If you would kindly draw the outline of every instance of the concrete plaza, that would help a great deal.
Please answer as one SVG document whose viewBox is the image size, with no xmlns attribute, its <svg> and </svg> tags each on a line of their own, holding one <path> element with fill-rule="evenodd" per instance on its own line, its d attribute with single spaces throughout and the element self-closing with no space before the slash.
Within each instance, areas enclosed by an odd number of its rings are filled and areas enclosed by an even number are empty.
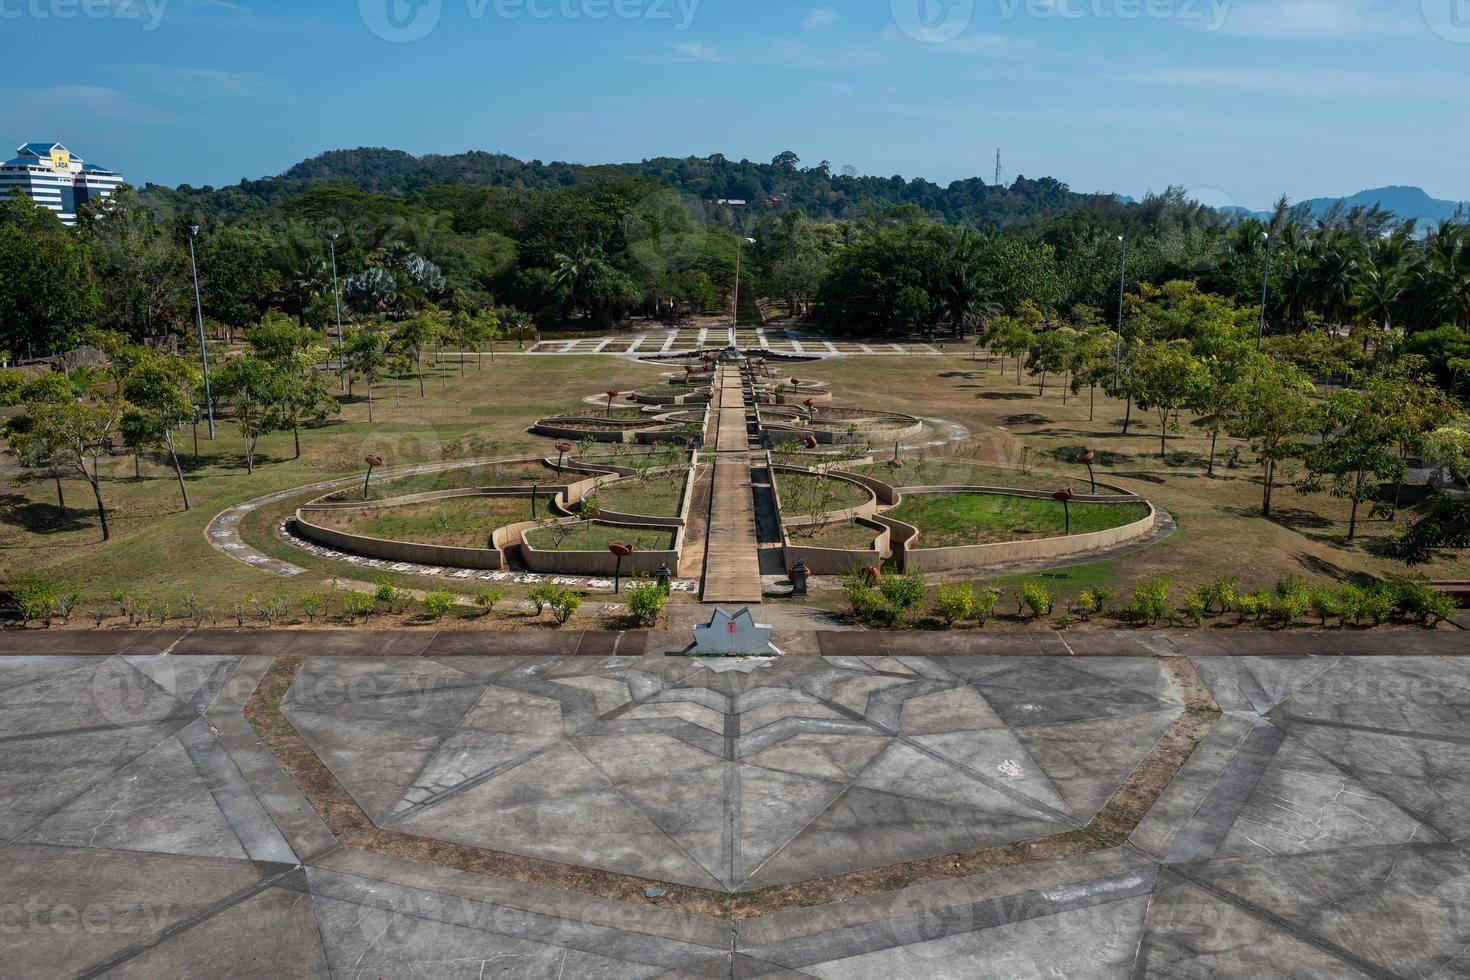
<svg viewBox="0 0 1470 980">
<path fill-rule="evenodd" d="M 1029 634 L 823 634 L 811 645 L 831 652 L 762 662 L 674 659 L 651 643 L 584 635 L 425 637 L 361 634 L 5 634 L 0 667 L 0 977 L 102 976 L 571 977 L 1470 977 L 1470 645 L 1457 633 L 1217 637 L 1169 633 L 1072 637 L 1067 651 Z M 905 887 L 874 886 L 845 900 L 732 919 L 659 907 L 664 888 L 738 895 L 1080 832 L 1191 708 L 1167 666 L 1181 656 L 1213 696 L 1221 714 L 1124 842 L 1068 856 Z M 383 830 L 636 880 L 650 900 L 621 901 L 343 846 L 241 712 L 281 653 L 306 654 L 278 708 L 361 811 Z"/>
</svg>

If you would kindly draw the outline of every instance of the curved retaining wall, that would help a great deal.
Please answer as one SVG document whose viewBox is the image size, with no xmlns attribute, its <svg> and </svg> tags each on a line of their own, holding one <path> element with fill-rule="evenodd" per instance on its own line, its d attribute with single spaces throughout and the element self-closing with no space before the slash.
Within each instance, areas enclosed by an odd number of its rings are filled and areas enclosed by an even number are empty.
<svg viewBox="0 0 1470 980">
<path fill-rule="evenodd" d="M 860 518 L 869 518 L 877 513 L 879 502 L 872 490 L 860 481 L 850 479 L 844 474 L 834 472 L 826 475 L 831 478 L 860 485 L 869 491 L 870 497 L 868 501 L 855 507 L 829 512 L 822 517 L 828 523 L 839 523 Z M 784 517 L 784 508 L 775 474 L 782 472 L 807 475 L 812 475 L 805 469 L 777 465 L 771 462 L 769 453 L 766 453 L 767 467 L 773 475 L 772 488 L 776 503 L 777 513 L 782 522 L 783 527 L 788 525 L 797 526 L 815 523 L 817 519 L 814 515 L 794 515 L 789 518 Z"/>
<path fill-rule="evenodd" d="M 297 510 L 295 518 L 295 528 L 302 536 L 331 548 L 371 558 L 433 566 L 448 566 L 489 570 L 498 570 L 505 567 L 504 544 L 499 540 L 505 528 L 497 530 L 491 537 L 492 548 L 475 548 L 444 546 L 395 541 L 354 534 L 314 524 L 305 518 L 303 510 Z"/>
<path fill-rule="evenodd" d="M 516 525 L 520 539 L 520 557 L 527 568 L 536 573 L 603 577 L 612 578 L 616 569 L 616 558 L 607 551 L 595 552 L 545 551 L 537 549 L 524 540 L 524 534 L 540 525 Z M 622 561 L 623 576 L 654 575 L 662 563 L 672 570 L 676 569 L 684 540 L 684 529 L 680 527 L 675 530 L 675 537 L 672 551 L 654 551 L 638 552 Z M 649 524 L 645 522 L 623 525 L 619 522 L 619 526 L 667 531 L 668 527 Z"/>
<path fill-rule="evenodd" d="M 873 528 L 875 532 L 875 547 L 866 551 L 831 549 L 794 543 L 783 526 L 783 554 L 788 569 L 794 566 L 798 560 L 805 561 L 812 574 L 827 576 L 840 575 L 855 564 L 864 567 L 881 565 L 892 553 L 890 528 L 878 520 L 860 519 L 856 523 Z"/>
<path fill-rule="evenodd" d="M 1127 502 L 1147 504 L 1149 511 L 1146 517 L 1130 524 L 1090 533 L 1058 537 L 928 549 L 916 546 L 922 544 L 922 533 L 914 526 L 880 515 L 876 520 L 891 529 L 894 555 L 905 572 L 937 572 L 1017 561 L 1027 561 L 1069 557 L 1118 545 L 1146 536 L 1157 525 L 1157 510 L 1147 501 L 1134 498 Z M 1024 495 L 1010 491 L 1008 495 Z"/>
</svg>

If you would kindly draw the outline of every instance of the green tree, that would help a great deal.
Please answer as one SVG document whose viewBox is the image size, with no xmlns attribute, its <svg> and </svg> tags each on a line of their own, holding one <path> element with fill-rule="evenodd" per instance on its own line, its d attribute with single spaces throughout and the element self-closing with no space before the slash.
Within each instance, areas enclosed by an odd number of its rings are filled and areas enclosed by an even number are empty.
<svg viewBox="0 0 1470 980">
<path fill-rule="evenodd" d="M 110 527 L 102 493 L 97 456 L 116 428 L 126 406 L 114 386 L 98 385 L 78 397 L 64 377 L 55 374 L 41 377 L 25 387 L 19 398 L 24 411 L 6 422 L 4 432 L 14 452 L 23 461 L 42 461 L 71 470 L 84 479 L 92 490 L 104 542 L 110 540 Z"/>
<path fill-rule="evenodd" d="M 280 373 L 271 363 L 256 355 L 246 355 L 230 361 L 213 375 L 212 390 L 221 401 L 228 403 L 246 448 L 247 473 L 255 472 L 257 443 L 262 436 L 278 430 L 281 418 L 278 412 Z"/>
<path fill-rule="evenodd" d="M 1266 360 L 1249 378 L 1231 386 L 1228 434 L 1248 442 L 1262 468 L 1263 485 L 1262 516 L 1270 517 L 1278 468 L 1283 461 L 1299 456 L 1303 450 L 1301 438 L 1316 428 L 1317 419 L 1313 401 L 1315 389 L 1310 380 L 1295 366 L 1275 360 Z"/>
<path fill-rule="evenodd" d="M 1131 375 L 1137 403 L 1142 410 L 1153 410 L 1158 414 L 1160 426 L 1160 459 L 1166 459 L 1168 434 L 1173 425 L 1171 418 L 1198 390 L 1200 365 L 1193 355 L 1188 340 L 1144 343 L 1131 360 Z"/>
<path fill-rule="evenodd" d="M 381 326 L 369 325 L 348 329 L 346 339 L 346 360 L 349 374 L 363 379 L 367 387 L 368 421 L 373 422 L 373 383 L 382 375 L 389 365 L 388 346 L 389 336 Z"/>
<path fill-rule="evenodd" d="M 44 356 L 73 347 L 98 311 L 98 296 L 90 275 L 86 249 L 53 213 L 21 195 L 0 203 L 0 347 L 20 357 Z"/>
<path fill-rule="evenodd" d="M 1395 435 L 1391 419 L 1382 414 L 1382 404 L 1373 394 L 1351 390 L 1340 390 L 1329 395 L 1323 402 L 1320 415 L 1325 438 L 1304 455 L 1309 476 L 1302 486 L 1308 492 L 1327 492 L 1334 497 L 1352 501 L 1347 541 L 1355 539 L 1360 503 L 1382 498 L 1386 483 L 1402 480 L 1405 464 L 1395 451 Z"/>
<path fill-rule="evenodd" d="M 126 407 L 121 418 L 121 432 L 129 444 L 135 447 L 161 449 L 167 453 L 177 479 L 185 511 L 191 507 L 187 486 L 179 459 L 174 437 L 175 430 L 195 419 L 195 394 L 200 381 L 199 372 L 181 358 L 167 356 L 144 348 L 121 382 L 121 391 Z"/>
</svg>

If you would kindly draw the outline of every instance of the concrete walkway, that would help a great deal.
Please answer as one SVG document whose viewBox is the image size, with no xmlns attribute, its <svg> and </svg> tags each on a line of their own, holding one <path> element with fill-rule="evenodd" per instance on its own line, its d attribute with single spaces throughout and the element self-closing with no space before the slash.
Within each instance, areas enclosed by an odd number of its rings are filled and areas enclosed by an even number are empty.
<svg viewBox="0 0 1470 980">
<path fill-rule="evenodd" d="M 758 554 L 746 409 L 740 372 L 735 366 L 722 366 L 717 376 L 712 398 L 715 461 L 713 471 L 707 538 L 703 597 L 706 602 L 756 604 L 761 602 L 762 586 Z"/>
</svg>

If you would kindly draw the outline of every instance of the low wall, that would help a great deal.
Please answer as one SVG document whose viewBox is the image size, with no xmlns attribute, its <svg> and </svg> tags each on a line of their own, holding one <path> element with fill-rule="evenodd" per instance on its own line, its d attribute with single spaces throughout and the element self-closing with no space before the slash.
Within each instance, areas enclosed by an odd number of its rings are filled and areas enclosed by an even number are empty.
<svg viewBox="0 0 1470 980">
<path fill-rule="evenodd" d="M 872 489 L 861 481 L 850 479 L 844 474 L 834 472 L 826 474 L 830 478 L 858 484 L 869 491 L 870 497 L 868 501 L 855 507 L 829 512 L 822 515 L 794 514 L 786 518 L 776 474 L 782 472 L 805 475 L 812 475 L 809 471 L 799 468 L 778 465 L 771 462 L 770 452 L 766 452 L 766 465 L 772 475 L 772 488 L 776 503 L 778 516 L 781 520 L 783 527 L 789 525 L 797 526 L 814 523 L 820 518 L 828 523 L 838 523 L 863 518 L 869 518 L 877 513 L 879 502 Z"/>
<path fill-rule="evenodd" d="M 486 570 L 500 570 L 506 566 L 505 557 L 500 545 L 495 539 L 501 533 L 497 531 L 490 541 L 495 547 L 485 549 L 432 545 L 388 540 L 353 534 L 311 523 L 304 515 L 303 510 L 297 510 L 295 520 L 295 530 L 307 539 L 334 549 L 370 558 L 432 566 L 445 566 Z"/>
<path fill-rule="evenodd" d="M 793 544 L 787 530 L 783 527 L 783 554 L 787 569 L 793 568 L 798 561 L 804 561 L 813 575 L 833 576 L 840 575 L 855 565 L 861 567 L 878 566 L 892 554 L 891 531 L 887 526 L 876 520 L 861 519 L 856 522 L 875 530 L 875 544 L 872 550 L 860 551 L 823 548 L 809 545 Z"/>
<path fill-rule="evenodd" d="M 1130 524 L 1090 533 L 1058 537 L 928 549 L 922 547 L 922 532 L 910 525 L 887 518 L 878 519 L 893 530 L 894 554 L 906 572 L 938 572 L 1018 561 L 1032 561 L 1070 557 L 1126 543 L 1143 537 L 1153 531 L 1159 518 L 1153 504 L 1134 498 L 1130 503 L 1144 502 L 1150 508 L 1146 517 Z"/>
<path fill-rule="evenodd" d="M 537 549 L 524 540 L 524 534 L 538 526 L 532 525 L 521 530 L 520 557 L 527 568 L 536 573 L 575 576 L 590 576 L 612 578 L 618 561 L 609 551 L 589 552 L 547 551 Z M 672 571 L 677 569 L 684 533 L 682 526 L 676 530 L 672 551 L 640 551 L 622 561 L 622 574 L 626 576 L 654 575 L 663 564 Z M 669 529 L 644 522 L 624 524 L 631 529 L 644 528 Z"/>
</svg>

